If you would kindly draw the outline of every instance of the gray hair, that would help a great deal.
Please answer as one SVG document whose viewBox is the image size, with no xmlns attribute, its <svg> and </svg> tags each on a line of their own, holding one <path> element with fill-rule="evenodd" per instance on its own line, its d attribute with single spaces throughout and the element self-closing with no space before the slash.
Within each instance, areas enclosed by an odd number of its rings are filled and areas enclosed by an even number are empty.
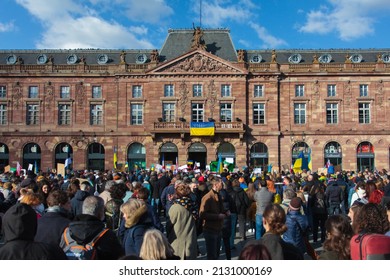
<svg viewBox="0 0 390 280">
<path fill-rule="evenodd" d="M 297 196 L 296 192 L 292 189 L 292 188 L 288 187 L 283 191 L 283 198 L 286 199 L 291 199 Z"/>
<path fill-rule="evenodd" d="M 82 209 L 82 214 L 85 214 L 92 215 L 102 220 L 104 217 L 104 201 L 101 197 L 97 196 L 87 196 L 83 202 Z"/>
<path fill-rule="evenodd" d="M 108 180 L 107 182 L 106 180 L 105 186 L 105 190 L 110 190 L 111 188 L 115 183 L 113 180 Z"/>
</svg>

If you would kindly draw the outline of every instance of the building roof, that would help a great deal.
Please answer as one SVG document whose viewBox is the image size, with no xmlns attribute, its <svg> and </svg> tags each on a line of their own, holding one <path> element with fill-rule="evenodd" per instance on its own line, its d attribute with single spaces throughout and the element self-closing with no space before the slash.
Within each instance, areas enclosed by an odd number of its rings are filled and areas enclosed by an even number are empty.
<svg viewBox="0 0 390 280">
<path fill-rule="evenodd" d="M 38 58 L 43 59 L 45 65 L 51 60 L 54 64 L 77 64 L 81 63 L 83 59 L 87 65 L 96 65 L 100 64 L 113 65 L 121 63 L 121 53 L 125 51 L 126 55 L 125 61 L 129 64 L 141 64 L 149 62 L 153 50 L 143 49 L 138 50 L 132 49 L 119 50 L 117 49 L 51 49 L 29 50 L 18 50 L 0 50 L 0 64 L 9 64 L 20 57 L 24 64 L 29 65 L 34 65 L 38 64 Z M 326 54 L 332 59 L 327 63 L 344 63 L 348 57 L 353 57 L 359 58 L 358 62 L 366 62 L 373 63 L 377 62 L 379 56 L 385 63 L 390 63 L 390 49 L 284 49 L 276 50 L 276 62 L 280 64 L 288 64 L 292 55 L 296 54 L 300 58 L 298 63 L 311 64 L 316 56 L 319 59 Z M 238 62 L 237 52 L 232 41 L 229 29 L 202 29 L 201 43 L 205 45 L 205 50 L 227 61 L 234 62 Z M 170 29 L 163 45 L 159 52 L 159 62 L 165 62 L 176 58 L 190 51 L 195 29 Z M 268 49 L 246 50 L 246 62 L 263 63 L 270 63 L 272 59 L 272 50 Z M 70 56 L 76 57 L 76 61 L 70 63 Z M 257 61 L 253 60 L 257 55 Z"/>
<path fill-rule="evenodd" d="M 227 29 L 203 29 L 203 34 L 202 39 L 206 47 L 206 51 L 210 52 L 215 55 L 219 57 L 228 61 L 237 62 L 237 53 L 230 36 L 230 31 Z M 193 29 L 183 29 L 177 30 L 171 29 L 168 31 L 168 35 L 160 51 L 160 61 L 170 60 L 175 58 L 187 52 L 191 49 L 191 45 L 194 31 Z"/>
</svg>

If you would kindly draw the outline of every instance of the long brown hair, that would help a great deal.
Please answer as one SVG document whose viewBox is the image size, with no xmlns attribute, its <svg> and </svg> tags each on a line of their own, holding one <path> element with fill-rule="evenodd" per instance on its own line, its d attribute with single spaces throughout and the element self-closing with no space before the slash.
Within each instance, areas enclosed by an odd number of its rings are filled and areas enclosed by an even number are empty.
<svg viewBox="0 0 390 280">
<path fill-rule="evenodd" d="M 353 235 L 352 228 L 348 219 L 341 215 L 333 215 L 328 218 L 325 223 L 325 226 L 327 234 L 327 238 L 324 243 L 323 246 L 325 250 L 330 251 L 336 252 L 340 260 L 346 260 L 350 259 L 350 241 Z"/>
<path fill-rule="evenodd" d="M 285 225 L 286 221 L 286 214 L 283 208 L 278 204 L 270 204 L 266 206 L 266 207 L 263 214 L 263 217 L 269 226 L 269 231 L 272 233 L 280 235 L 287 231 L 287 226 Z"/>
</svg>

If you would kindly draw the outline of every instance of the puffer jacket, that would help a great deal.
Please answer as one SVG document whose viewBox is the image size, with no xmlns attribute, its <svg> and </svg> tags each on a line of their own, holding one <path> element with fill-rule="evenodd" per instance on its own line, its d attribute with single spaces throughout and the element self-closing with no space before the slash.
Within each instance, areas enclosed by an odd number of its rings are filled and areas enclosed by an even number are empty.
<svg viewBox="0 0 390 280">
<path fill-rule="evenodd" d="M 303 215 L 298 211 L 296 211 L 289 209 L 289 210 L 286 216 L 286 222 L 287 230 L 282 237 L 284 241 L 292 244 L 296 246 L 302 253 L 306 253 L 306 246 L 303 238 L 306 234 L 308 226 L 308 222 L 307 217 Z"/>
</svg>

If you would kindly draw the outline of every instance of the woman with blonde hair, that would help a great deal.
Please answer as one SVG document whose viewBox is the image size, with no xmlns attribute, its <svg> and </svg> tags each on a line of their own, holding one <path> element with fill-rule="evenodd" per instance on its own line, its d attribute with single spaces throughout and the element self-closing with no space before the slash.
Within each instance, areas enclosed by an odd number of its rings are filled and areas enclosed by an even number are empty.
<svg viewBox="0 0 390 280">
<path fill-rule="evenodd" d="M 140 252 L 140 258 L 144 260 L 178 260 L 181 258 L 174 254 L 174 250 L 171 245 L 168 241 L 167 237 L 159 230 L 155 229 L 151 229 L 145 232 Z"/>
<path fill-rule="evenodd" d="M 122 245 L 125 250 L 125 255 L 132 255 L 139 256 L 141 247 L 143 241 L 144 235 L 147 230 L 152 227 L 152 223 L 151 219 L 148 215 L 146 203 L 142 200 L 131 198 L 125 203 L 121 205 L 120 210 L 123 214 L 123 218 L 119 232 L 119 236 L 122 241 Z"/>
</svg>

